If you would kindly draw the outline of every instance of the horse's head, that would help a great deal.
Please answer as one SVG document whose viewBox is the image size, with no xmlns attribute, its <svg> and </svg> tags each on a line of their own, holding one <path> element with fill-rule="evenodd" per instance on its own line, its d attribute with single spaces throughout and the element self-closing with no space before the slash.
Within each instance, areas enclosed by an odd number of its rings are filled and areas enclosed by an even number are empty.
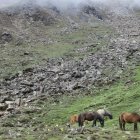
<svg viewBox="0 0 140 140">
<path fill-rule="evenodd" d="M 108 115 L 110 119 L 113 119 L 113 115 L 111 114 L 109 115 Z"/>
<path fill-rule="evenodd" d="M 113 119 L 113 116 L 108 110 L 104 109 L 105 113 L 104 116 L 107 116 L 111 119 Z"/>
</svg>

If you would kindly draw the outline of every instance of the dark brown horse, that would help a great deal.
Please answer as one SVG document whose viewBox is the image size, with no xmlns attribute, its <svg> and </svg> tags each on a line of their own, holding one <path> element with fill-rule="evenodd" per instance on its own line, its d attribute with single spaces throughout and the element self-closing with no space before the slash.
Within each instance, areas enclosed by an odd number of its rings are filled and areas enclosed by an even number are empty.
<svg viewBox="0 0 140 140">
<path fill-rule="evenodd" d="M 131 113 L 126 112 L 122 113 L 119 117 L 119 122 L 120 128 L 121 130 L 125 130 L 125 123 L 134 123 L 134 131 L 138 129 L 137 127 L 137 123 L 140 122 L 140 115 L 136 113 Z"/>
<path fill-rule="evenodd" d="M 96 112 L 87 112 L 79 114 L 78 118 L 78 122 L 79 126 L 83 126 L 85 120 L 89 121 L 93 121 L 93 126 L 92 124 L 93 127 L 96 126 L 96 122 L 98 119 L 102 127 L 104 126 L 104 119 L 101 115 Z"/>
</svg>

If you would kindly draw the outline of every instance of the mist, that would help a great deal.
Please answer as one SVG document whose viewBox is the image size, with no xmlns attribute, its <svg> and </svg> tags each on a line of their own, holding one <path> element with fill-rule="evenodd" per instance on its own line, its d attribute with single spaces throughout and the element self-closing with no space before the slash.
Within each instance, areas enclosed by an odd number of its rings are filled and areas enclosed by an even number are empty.
<svg viewBox="0 0 140 140">
<path fill-rule="evenodd" d="M 49 6 L 51 5 L 56 7 L 60 10 L 67 10 L 67 8 L 72 7 L 78 8 L 80 6 L 85 4 L 88 5 L 92 5 L 96 7 L 102 8 L 106 8 L 114 10 L 117 9 L 127 9 L 140 8 L 140 0 L 23 0 L 25 1 L 21 0 L 0 0 L 0 8 L 6 8 L 11 6 L 18 5 L 26 4 L 30 2 L 33 2 L 31 3 L 36 4 L 40 6 Z"/>
</svg>

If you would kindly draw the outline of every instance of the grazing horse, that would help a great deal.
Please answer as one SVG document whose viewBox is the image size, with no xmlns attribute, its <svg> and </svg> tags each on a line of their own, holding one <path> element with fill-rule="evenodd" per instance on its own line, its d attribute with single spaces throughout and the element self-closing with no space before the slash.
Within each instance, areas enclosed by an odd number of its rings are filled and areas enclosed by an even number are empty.
<svg viewBox="0 0 140 140">
<path fill-rule="evenodd" d="M 83 126 L 85 120 L 89 121 L 93 121 L 93 126 L 92 124 L 93 127 L 96 126 L 96 122 L 98 119 L 102 127 L 104 126 L 104 120 L 102 116 L 96 112 L 87 112 L 79 114 L 78 118 L 78 122 L 79 126 Z"/>
<path fill-rule="evenodd" d="M 137 122 L 140 122 L 140 115 L 136 113 L 131 113 L 126 112 L 122 113 L 119 117 L 119 122 L 120 128 L 121 130 L 125 130 L 125 123 L 134 123 L 134 131 L 138 129 L 137 126 Z"/>
<path fill-rule="evenodd" d="M 97 112 L 98 113 L 102 116 L 105 117 L 103 116 L 107 116 L 111 119 L 113 119 L 113 115 L 106 109 L 101 109 L 97 110 Z"/>
<path fill-rule="evenodd" d="M 70 117 L 70 123 L 71 125 L 76 123 L 77 121 L 78 123 L 78 116 L 79 115 L 75 114 L 71 116 Z"/>
</svg>

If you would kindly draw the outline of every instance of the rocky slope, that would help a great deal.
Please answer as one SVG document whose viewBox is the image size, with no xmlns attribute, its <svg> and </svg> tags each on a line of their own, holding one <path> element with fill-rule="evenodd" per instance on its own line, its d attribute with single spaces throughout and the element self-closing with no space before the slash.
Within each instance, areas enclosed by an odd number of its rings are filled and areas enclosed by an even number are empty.
<svg viewBox="0 0 140 140">
<path fill-rule="evenodd" d="M 27 68 L 19 72 L 13 76 L 9 76 L 0 80 L 0 106 L 1 116 L 4 116 L 3 111 L 9 111 L 14 110 L 20 106 L 33 101 L 40 98 L 51 96 L 55 98 L 57 94 L 58 95 L 67 94 L 71 94 L 75 93 L 95 87 L 104 85 L 111 84 L 121 77 L 124 71 L 129 68 L 133 68 L 140 63 L 140 27 L 139 23 L 140 17 L 139 13 L 131 13 L 125 16 L 121 15 L 116 15 L 113 13 L 111 14 L 102 21 L 99 21 L 99 19 L 103 19 L 95 10 L 94 8 L 86 7 L 86 12 L 82 13 L 83 16 L 88 19 L 92 17 L 93 19 L 106 24 L 110 26 L 115 29 L 117 35 L 113 36 L 110 36 L 108 44 L 104 47 L 102 47 L 94 53 L 89 50 L 96 48 L 97 48 L 97 44 L 92 43 L 83 47 L 76 48 L 73 50 L 77 55 L 85 53 L 88 51 L 91 53 L 79 59 L 75 59 L 72 55 L 66 55 L 62 57 L 58 58 L 48 58 L 44 65 L 39 65 L 35 67 L 31 68 Z M 33 9 L 27 8 L 22 7 L 22 12 L 16 11 L 2 11 L 0 14 L 0 24 L 2 25 L 0 41 L 2 47 L 10 43 L 19 46 L 25 41 L 29 45 L 32 41 L 31 45 L 36 43 L 41 40 L 45 45 L 54 43 L 53 37 L 49 39 L 43 37 L 46 36 L 44 30 L 44 26 L 49 26 L 56 23 L 61 20 L 65 18 L 65 15 L 62 16 L 57 9 L 41 10 L 37 8 Z M 71 25 L 71 27 L 61 33 L 65 35 L 75 31 L 80 26 L 76 26 L 77 18 L 69 16 L 66 20 L 68 24 L 67 26 Z M 34 30 L 35 29 L 39 30 L 38 26 L 43 26 L 42 31 L 29 30 L 32 25 Z M 29 55 L 28 52 L 25 52 L 24 56 Z M 9 22 L 5 25 L 5 20 Z M 79 21 L 78 25 L 81 23 Z M 100 41 L 100 36 L 98 38 Z"/>
</svg>

